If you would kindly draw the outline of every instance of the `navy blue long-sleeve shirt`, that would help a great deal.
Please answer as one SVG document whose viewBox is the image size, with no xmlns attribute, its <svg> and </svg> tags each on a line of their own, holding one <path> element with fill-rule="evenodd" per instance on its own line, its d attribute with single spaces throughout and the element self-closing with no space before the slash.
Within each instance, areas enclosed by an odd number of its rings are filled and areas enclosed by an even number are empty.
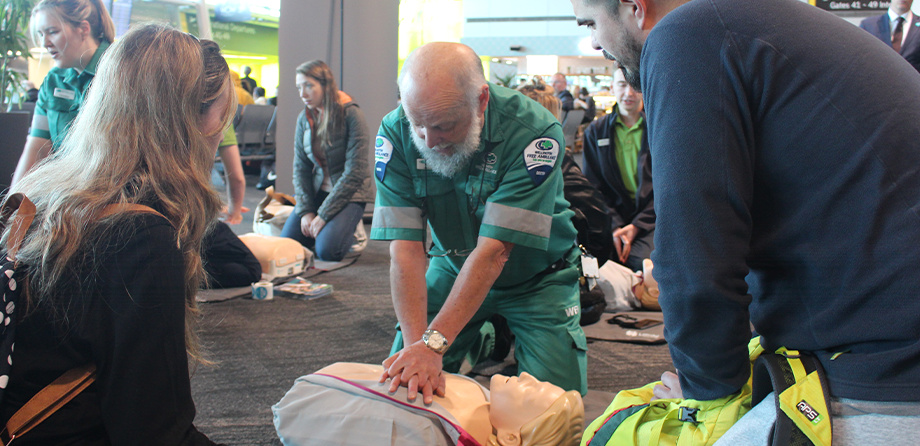
<svg viewBox="0 0 920 446">
<path fill-rule="evenodd" d="M 835 16 L 795 0 L 695 0 L 672 11 L 649 34 L 640 60 L 651 150 L 655 165 L 656 249 L 653 254 L 672 358 L 680 373 L 685 397 L 710 400 L 739 390 L 749 375 L 746 345 L 750 335 L 748 317 L 771 349 L 781 346 L 815 352 L 825 367 L 833 396 L 867 400 L 920 401 L 920 97 L 920 74 L 877 38 Z"/>
</svg>

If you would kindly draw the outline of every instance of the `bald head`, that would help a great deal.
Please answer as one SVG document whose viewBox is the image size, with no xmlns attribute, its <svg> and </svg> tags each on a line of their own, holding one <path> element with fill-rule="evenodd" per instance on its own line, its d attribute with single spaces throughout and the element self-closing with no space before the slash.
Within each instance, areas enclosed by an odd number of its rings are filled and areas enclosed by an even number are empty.
<svg viewBox="0 0 920 446">
<path fill-rule="evenodd" d="M 424 102 L 449 102 L 455 104 L 461 102 L 471 106 L 475 103 L 482 87 L 487 85 L 480 59 L 470 47 L 462 44 L 446 42 L 435 42 L 424 45 L 412 52 L 407 59 L 398 80 L 401 98 L 410 104 L 420 99 Z"/>
<path fill-rule="evenodd" d="M 481 62 L 473 50 L 463 44 L 436 42 L 427 44 L 415 50 L 406 61 L 398 80 L 402 107 L 412 129 L 412 138 L 420 153 L 426 160 L 428 167 L 446 177 L 451 177 L 464 167 L 480 144 L 480 136 L 489 99 L 489 87 L 484 75 Z"/>
<path fill-rule="evenodd" d="M 551 84 L 553 88 L 556 92 L 560 92 L 566 89 L 567 85 L 567 81 L 565 75 L 561 73 L 556 73 L 551 76 Z"/>
</svg>

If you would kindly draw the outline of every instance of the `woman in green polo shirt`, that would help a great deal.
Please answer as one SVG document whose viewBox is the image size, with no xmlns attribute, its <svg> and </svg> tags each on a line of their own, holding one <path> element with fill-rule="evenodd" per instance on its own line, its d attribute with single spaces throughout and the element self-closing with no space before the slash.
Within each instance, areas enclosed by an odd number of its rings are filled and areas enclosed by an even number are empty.
<svg viewBox="0 0 920 446">
<path fill-rule="evenodd" d="M 99 59 L 114 39 L 115 31 L 114 24 L 108 12 L 100 0 L 42 0 L 33 8 L 30 26 L 34 41 L 47 50 L 56 65 L 49 72 L 41 86 L 27 142 L 14 174 L 13 185 L 25 175 L 33 165 L 50 154 L 60 144 L 66 130 L 77 116 L 95 72 Z"/>
</svg>

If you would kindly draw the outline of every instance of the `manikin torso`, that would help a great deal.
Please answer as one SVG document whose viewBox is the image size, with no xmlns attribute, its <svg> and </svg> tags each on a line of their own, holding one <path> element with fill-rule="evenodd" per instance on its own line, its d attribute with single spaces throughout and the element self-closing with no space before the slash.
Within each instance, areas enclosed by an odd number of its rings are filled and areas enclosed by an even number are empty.
<svg viewBox="0 0 920 446">
<path fill-rule="evenodd" d="M 446 385 L 446 395 L 442 397 L 435 396 L 435 404 L 451 415 L 459 425 L 482 445 L 488 445 L 493 433 L 493 426 L 496 433 L 492 441 L 502 446 L 527 446 L 521 442 L 521 428 L 527 423 L 544 413 L 565 392 L 555 385 L 539 381 L 525 372 L 521 377 L 492 376 L 491 392 L 469 378 L 445 373 Z M 348 363 L 336 363 L 319 370 L 316 374 L 337 377 L 372 388 L 378 387 L 380 392 L 386 392 L 386 387 L 379 387 L 377 383 L 383 372 L 383 367 L 379 365 Z M 403 394 L 392 397 L 405 399 L 403 387 Z M 416 402 L 421 403 L 421 395 Z"/>
</svg>

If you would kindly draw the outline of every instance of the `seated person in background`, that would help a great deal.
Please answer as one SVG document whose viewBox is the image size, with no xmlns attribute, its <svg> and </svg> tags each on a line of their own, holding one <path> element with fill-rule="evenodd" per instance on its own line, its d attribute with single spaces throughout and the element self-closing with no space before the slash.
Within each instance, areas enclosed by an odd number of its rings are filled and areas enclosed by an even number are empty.
<svg viewBox="0 0 920 446">
<path fill-rule="evenodd" d="M 24 80 L 21 84 L 22 88 L 26 91 L 25 96 L 25 100 L 22 102 L 36 102 L 38 97 L 39 91 L 35 86 L 33 82 L 29 80 Z"/>
<path fill-rule="evenodd" d="M 617 107 L 614 112 L 590 124 L 585 131 L 583 140 L 584 154 L 584 174 L 602 193 L 611 212 L 615 252 L 611 259 L 626 266 L 633 271 L 642 270 L 642 260 L 649 258 L 654 246 L 655 213 L 652 180 L 652 163 L 645 126 L 642 96 L 627 83 L 621 67 L 615 71 L 613 81 L 613 93 L 617 100 Z"/>
<path fill-rule="evenodd" d="M 532 446 L 536 445 L 575 446 L 580 443 L 584 422 L 584 406 L 578 391 L 564 391 L 555 385 L 537 380 L 525 372 L 520 377 L 492 376 L 491 392 L 473 380 L 462 375 L 444 374 L 448 389 L 445 395 L 435 398 L 431 405 L 422 405 L 420 401 L 408 399 L 404 387 L 391 396 L 377 382 L 383 369 L 380 365 L 336 363 L 297 380 L 292 388 L 273 408 L 275 428 L 284 445 L 293 446 L 322 443 L 349 446 L 381 445 L 420 446 L 474 445 L 493 446 Z M 452 440 L 449 432 L 460 437 L 459 443 Z"/>
<path fill-rule="evenodd" d="M 255 104 L 251 94 L 246 90 L 242 87 L 242 83 L 239 74 L 231 70 L 230 73 L 237 99 L 238 105 L 245 107 L 245 106 Z"/>
<path fill-rule="evenodd" d="M 586 110 L 582 123 L 585 124 L 592 122 L 595 118 L 596 114 L 596 104 L 593 98 L 585 87 L 581 87 L 579 91 L 579 97 L 575 100 L 576 106 L 577 106 Z"/>
<path fill-rule="evenodd" d="M 555 91 L 555 95 L 561 102 L 561 107 L 563 115 L 574 108 L 574 98 L 567 88 L 567 80 L 564 74 L 560 73 L 556 73 L 551 76 L 551 82 L 552 86 Z"/>
<path fill-rule="evenodd" d="M 85 103 L 58 152 L 38 166 L 13 187 L 12 193 L 23 193 L 37 205 L 35 221 L 16 258 L 27 282 L 21 302 L 11 372 L 0 409 L 2 425 L 38 392 L 67 371 L 89 364 L 96 365 L 96 381 L 16 442 L 20 445 L 213 445 L 192 423 L 195 415 L 189 380 L 189 358 L 201 360 L 195 330 L 196 294 L 205 276 L 199 253 L 204 232 L 220 211 L 220 199 L 208 183 L 214 154 L 235 109 L 227 66 L 217 44 L 162 25 L 149 24 L 134 27 L 110 47 L 100 63 Z M 147 205 L 160 213 L 123 212 L 111 205 Z"/>
<path fill-rule="evenodd" d="M 366 203 L 371 200 L 372 180 L 367 167 L 370 138 L 363 113 L 351 97 L 338 89 L 331 69 L 323 61 L 313 60 L 297 66 L 295 80 L 306 109 L 299 114 L 295 135 L 293 184 L 297 204 L 281 232 L 281 236 L 294 239 L 314 251 L 317 259 L 328 261 L 341 261 L 355 241 L 354 235 L 363 215 Z"/>
<path fill-rule="evenodd" d="M 266 93 L 264 87 L 256 87 L 253 92 L 254 105 L 268 105 L 267 100 L 265 97 Z"/>
</svg>

